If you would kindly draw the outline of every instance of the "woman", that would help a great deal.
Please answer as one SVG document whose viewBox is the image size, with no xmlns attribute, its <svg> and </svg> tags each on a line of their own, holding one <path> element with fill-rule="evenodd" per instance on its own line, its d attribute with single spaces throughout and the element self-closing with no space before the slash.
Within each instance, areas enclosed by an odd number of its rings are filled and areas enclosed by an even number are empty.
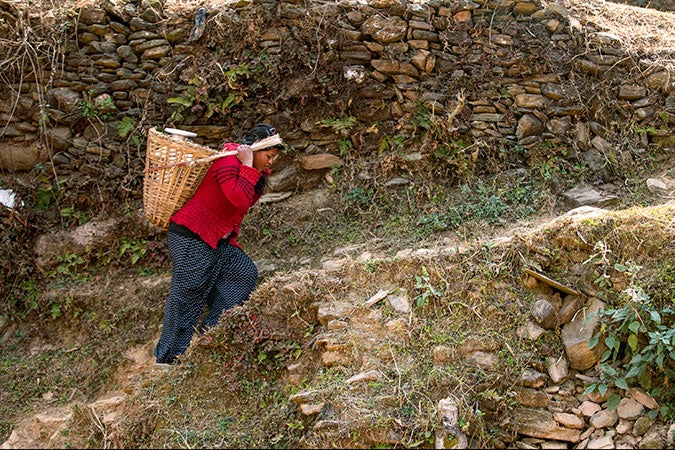
<svg viewBox="0 0 675 450">
<path fill-rule="evenodd" d="M 258 201 L 264 191 L 270 171 L 271 164 L 282 148 L 274 147 L 253 152 L 250 145 L 275 134 L 276 130 L 268 124 L 260 124 L 248 131 L 240 144 L 225 143 L 221 151 L 237 150 L 237 154 L 220 158 L 214 161 L 194 194 L 186 204 L 172 216 L 167 235 L 168 244 L 173 266 L 172 280 L 164 313 L 162 334 L 154 352 L 158 364 L 170 364 L 176 362 L 176 358 L 187 350 L 195 330 L 201 333 L 217 324 L 223 311 L 243 303 L 256 286 L 258 275 L 257 268 L 236 240 L 243 219 L 250 207 Z M 204 306 L 208 308 L 206 316 L 197 328 Z"/>
</svg>

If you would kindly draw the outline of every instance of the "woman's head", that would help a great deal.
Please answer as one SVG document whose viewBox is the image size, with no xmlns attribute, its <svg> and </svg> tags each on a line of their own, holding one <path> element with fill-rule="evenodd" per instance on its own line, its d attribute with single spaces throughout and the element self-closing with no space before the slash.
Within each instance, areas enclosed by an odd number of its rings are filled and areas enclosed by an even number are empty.
<svg viewBox="0 0 675 450">
<path fill-rule="evenodd" d="M 244 136 L 242 140 L 242 144 L 250 145 L 269 137 L 278 134 L 275 128 L 267 124 L 259 124 L 249 130 Z M 279 150 L 283 150 L 283 146 L 278 146 Z"/>
<path fill-rule="evenodd" d="M 253 167 L 261 171 L 270 166 L 278 154 L 284 147 L 280 145 L 257 151 L 253 153 Z M 277 132 L 275 128 L 267 124 L 258 124 L 247 132 L 241 142 L 246 145 L 251 145 L 270 136 L 277 134 Z"/>
</svg>

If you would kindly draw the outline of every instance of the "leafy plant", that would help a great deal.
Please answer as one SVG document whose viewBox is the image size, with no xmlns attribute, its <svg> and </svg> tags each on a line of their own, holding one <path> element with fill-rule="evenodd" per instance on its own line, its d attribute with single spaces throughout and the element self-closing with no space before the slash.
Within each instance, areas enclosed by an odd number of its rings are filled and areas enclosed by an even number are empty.
<svg viewBox="0 0 675 450">
<path fill-rule="evenodd" d="M 441 231 L 451 228 L 455 228 L 472 221 L 483 220 L 489 223 L 496 223 L 516 218 L 521 219 L 525 218 L 536 212 L 538 202 L 542 201 L 545 197 L 544 193 L 535 189 L 529 182 L 525 181 L 510 184 L 502 188 L 486 185 L 479 180 L 472 184 L 464 184 L 459 187 L 463 197 L 461 202 L 447 206 L 439 212 L 440 207 L 435 208 L 430 214 L 422 214 L 418 216 L 417 225 L 423 225 L 430 228 L 434 231 Z"/>
<path fill-rule="evenodd" d="M 68 253 L 57 258 L 59 263 L 54 271 L 50 272 L 50 275 L 54 276 L 59 275 L 73 275 L 77 273 L 78 267 L 84 264 L 85 262 L 84 258 L 80 255 L 76 253 Z"/>
<path fill-rule="evenodd" d="M 340 156 L 343 156 L 347 154 L 353 147 L 351 140 L 347 139 L 343 139 L 338 142 L 338 145 Z"/>
<path fill-rule="evenodd" d="M 569 149 L 565 146 L 556 141 L 550 140 L 545 140 L 540 143 L 530 148 L 517 147 L 518 151 L 523 153 L 534 173 L 537 173 L 543 180 L 551 180 L 554 176 L 566 175 L 574 168 L 566 158 L 569 153 Z"/>
<path fill-rule="evenodd" d="M 40 286 L 35 279 L 27 279 L 22 281 L 18 288 L 11 291 L 8 299 L 9 303 L 8 313 L 10 317 L 15 316 L 19 318 L 24 318 L 27 313 L 37 308 L 38 305 L 37 300 L 40 290 Z"/>
<path fill-rule="evenodd" d="M 118 133 L 120 137 L 127 137 L 136 126 L 137 125 L 137 121 L 131 117 L 125 116 L 121 121 L 118 129 Z"/>
<path fill-rule="evenodd" d="M 356 123 L 356 118 L 352 116 L 348 116 L 340 118 L 332 118 L 324 119 L 318 122 L 322 127 L 330 128 L 334 131 L 346 135 L 349 131 Z"/>
<path fill-rule="evenodd" d="M 654 395 L 663 395 L 661 387 L 669 385 L 675 377 L 675 327 L 675 310 L 671 307 L 657 308 L 646 293 L 634 282 L 634 274 L 641 268 L 636 265 L 614 265 L 618 271 L 631 273 L 631 283 L 622 293 L 623 304 L 618 307 L 599 310 L 597 314 L 601 325 L 599 331 L 594 335 L 589 343 L 589 348 L 595 348 L 601 341 L 608 347 L 599 360 L 600 380 L 589 384 L 585 393 L 597 391 L 604 396 L 612 386 L 626 390 L 633 386 L 639 386 L 649 391 Z M 609 410 L 616 408 L 620 400 L 620 395 L 613 393 L 608 399 Z M 664 404 L 660 412 L 664 417 L 675 413 L 672 405 Z M 659 413 L 653 410 L 650 415 L 654 416 Z"/>
<path fill-rule="evenodd" d="M 385 150 L 396 150 L 402 148 L 405 138 L 402 136 L 392 137 L 387 135 L 383 135 L 378 144 L 378 155 L 382 154 Z"/>
<path fill-rule="evenodd" d="M 638 134 L 652 134 L 657 132 L 657 129 L 652 125 L 648 125 L 650 126 L 637 126 L 635 130 Z"/>
<path fill-rule="evenodd" d="M 421 268 L 422 272 L 420 275 L 415 275 L 415 289 L 420 292 L 415 298 L 417 306 L 421 308 L 427 304 L 431 298 L 437 298 L 441 296 L 442 292 L 435 287 L 431 282 L 427 267 L 423 265 Z"/>
<path fill-rule="evenodd" d="M 71 296 L 67 296 L 61 300 L 61 298 L 55 299 L 50 302 L 49 307 L 50 315 L 53 320 L 61 316 L 63 312 L 69 310 L 72 306 L 73 302 L 73 298 Z"/>
<path fill-rule="evenodd" d="M 445 143 L 441 143 L 437 145 L 432 155 L 446 164 L 454 167 L 457 173 L 461 173 L 466 178 L 470 178 L 473 173 L 476 157 L 475 153 L 470 151 L 474 146 L 467 142 L 462 140 Z"/>
<path fill-rule="evenodd" d="M 60 212 L 61 216 L 65 221 L 69 223 L 73 223 L 77 225 L 82 225 L 87 222 L 88 218 L 86 213 L 82 211 L 78 211 L 73 207 L 65 207 L 67 208 L 62 208 Z"/>
<path fill-rule="evenodd" d="M 43 185 L 37 189 L 35 197 L 35 209 L 38 211 L 43 211 L 48 209 L 52 202 L 53 198 L 53 187 L 50 185 Z"/>
<path fill-rule="evenodd" d="M 242 78 L 246 79 L 250 78 L 250 70 L 246 64 L 242 64 L 227 70 L 220 69 L 226 81 L 222 83 L 217 81 L 211 84 L 203 76 L 195 75 L 189 80 L 187 85 L 179 96 L 167 98 L 167 103 L 175 107 L 170 118 L 175 121 L 189 124 L 194 122 L 199 117 L 210 118 L 215 114 L 224 115 L 234 106 L 240 103 L 247 95 L 246 86 L 240 83 Z"/>
<path fill-rule="evenodd" d="M 138 122 L 133 118 L 126 115 L 121 121 L 118 129 L 118 133 L 120 137 L 125 138 L 129 137 L 129 138 L 134 144 L 136 148 L 140 148 L 142 143 L 142 136 L 138 133 L 134 132 L 138 126 Z"/>
<path fill-rule="evenodd" d="M 132 240 L 127 238 L 123 238 L 122 243 L 119 248 L 118 252 L 119 256 L 129 255 L 132 265 L 136 264 L 146 253 L 148 249 L 147 243 L 148 244 L 147 240 L 142 239 L 140 240 Z"/>
<path fill-rule="evenodd" d="M 415 132 L 419 129 L 427 131 L 431 130 L 434 123 L 434 118 L 429 110 L 420 102 L 417 103 L 417 109 L 414 113 L 411 122 L 414 128 Z"/>
<path fill-rule="evenodd" d="M 430 226 L 433 230 L 438 231 L 445 230 L 449 228 L 449 224 L 447 220 L 445 215 L 434 213 L 436 214 L 423 215 L 418 218 L 417 224 Z"/>
<path fill-rule="evenodd" d="M 361 188 L 357 186 L 351 189 L 347 194 L 349 203 L 352 205 L 361 206 L 365 206 L 370 204 L 372 200 L 372 191 L 365 191 Z"/>
<path fill-rule="evenodd" d="M 117 108 L 111 96 L 104 93 L 92 101 L 88 100 L 82 101 L 78 106 L 78 111 L 81 117 L 90 119 L 95 118 L 107 119 L 111 116 L 113 112 L 117 110 Z"/>
<path fill-rule="evenodd" d="M 595 253 L 588 258 L 583 264 L 593 263 L 597 267 L 603 271 L 598 277 L 594 279 L 593 283 L 603 290 L 607 289 L 607 290 L 611 289 L 610 276 L 608 272 L 612 266 L 609 257 L 612 252 L 611 250 L 604 241 L 599 241 L 594 246 Z"/>
</svg>

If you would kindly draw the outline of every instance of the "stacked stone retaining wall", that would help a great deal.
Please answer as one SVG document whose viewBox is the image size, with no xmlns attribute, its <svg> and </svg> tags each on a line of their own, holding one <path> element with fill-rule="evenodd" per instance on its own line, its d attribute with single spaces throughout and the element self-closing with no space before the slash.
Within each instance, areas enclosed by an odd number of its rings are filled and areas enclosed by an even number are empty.
<svg viewBox="0 0 675 450">
<path fill-rule="evenodd" d="M 672 127 L 675 122 L 675 73 L 668 67 L 625 50 L 620 40 L 587 24 L 582 25 L 556 4 L 530 0 L 409 2 L 378 0 L 366 2 L 243 1 L 205 9 L 199 21 L 197 5 L 183 9 L 160 2 L 108 2 L 70 12 L 63 27 L 71 27 L 58 58 L 46 62 L 43 72 L 28 70 L 4 77 L 11 82 L 0 101 L 4 125 L 0 130 L 0 164 L 5 170 L 28 171 L 39 162 L 54 166 L 59 175 L 75 174 L 116 182 L 125 181 L 128 188 L 139 190 L 144 162 L 144 133 L 150 126 L 174 126 L 198 132 L 198 142 L 217 147 L 224 139 L 236 139 L 244 128 L 264 119 L 278 126 L 293 150 L 306 153 L 340 153 L 340 140 L 349 139 L 357 152 L 380 151 L 397 138 L 411 146 L 425 129 L 424 119 L 434 118 L 451 140 L 490 151 L 514 154 L 535 147 L 564 148 L 563 157 L 588 163 L 598 179 L 612 178 L 611 168 L 633 163 L 632 156 L 655 147 L 673 147 Z M 221 68 L 221 76 L 195 81 L 191 76 L 206 66 Z M 207 99 L 216 92 L 230 98 Z M 343 131 L 335 125 L 353 120 Z"/>
</svg>

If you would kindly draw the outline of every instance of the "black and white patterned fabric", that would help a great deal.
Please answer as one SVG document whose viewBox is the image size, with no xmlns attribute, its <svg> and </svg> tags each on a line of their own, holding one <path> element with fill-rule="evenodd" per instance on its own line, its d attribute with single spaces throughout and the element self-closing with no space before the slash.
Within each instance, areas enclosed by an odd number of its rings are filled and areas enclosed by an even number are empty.
<svg viewBox="0 0 675 450">
<path fill-rule="evenodd" d="M 177 357 L 186 351 L 195 331 L 201 333 L 217 324 L 223 311 L 242 304 L 249 296 L 255 287 L 258 279 L 258 270 L 253 262 L 244 251 L 223 241 L 214 249 L 201 240 L 169 232 L 167 238 L 173 266 L 172 280 L 164 313 L 163 327 L 160 339 L 154 352 L 158 363 L 173 363 Z M 207 313 L 201 324 L 197 326 L 205 306 Z"/>
</svg>

